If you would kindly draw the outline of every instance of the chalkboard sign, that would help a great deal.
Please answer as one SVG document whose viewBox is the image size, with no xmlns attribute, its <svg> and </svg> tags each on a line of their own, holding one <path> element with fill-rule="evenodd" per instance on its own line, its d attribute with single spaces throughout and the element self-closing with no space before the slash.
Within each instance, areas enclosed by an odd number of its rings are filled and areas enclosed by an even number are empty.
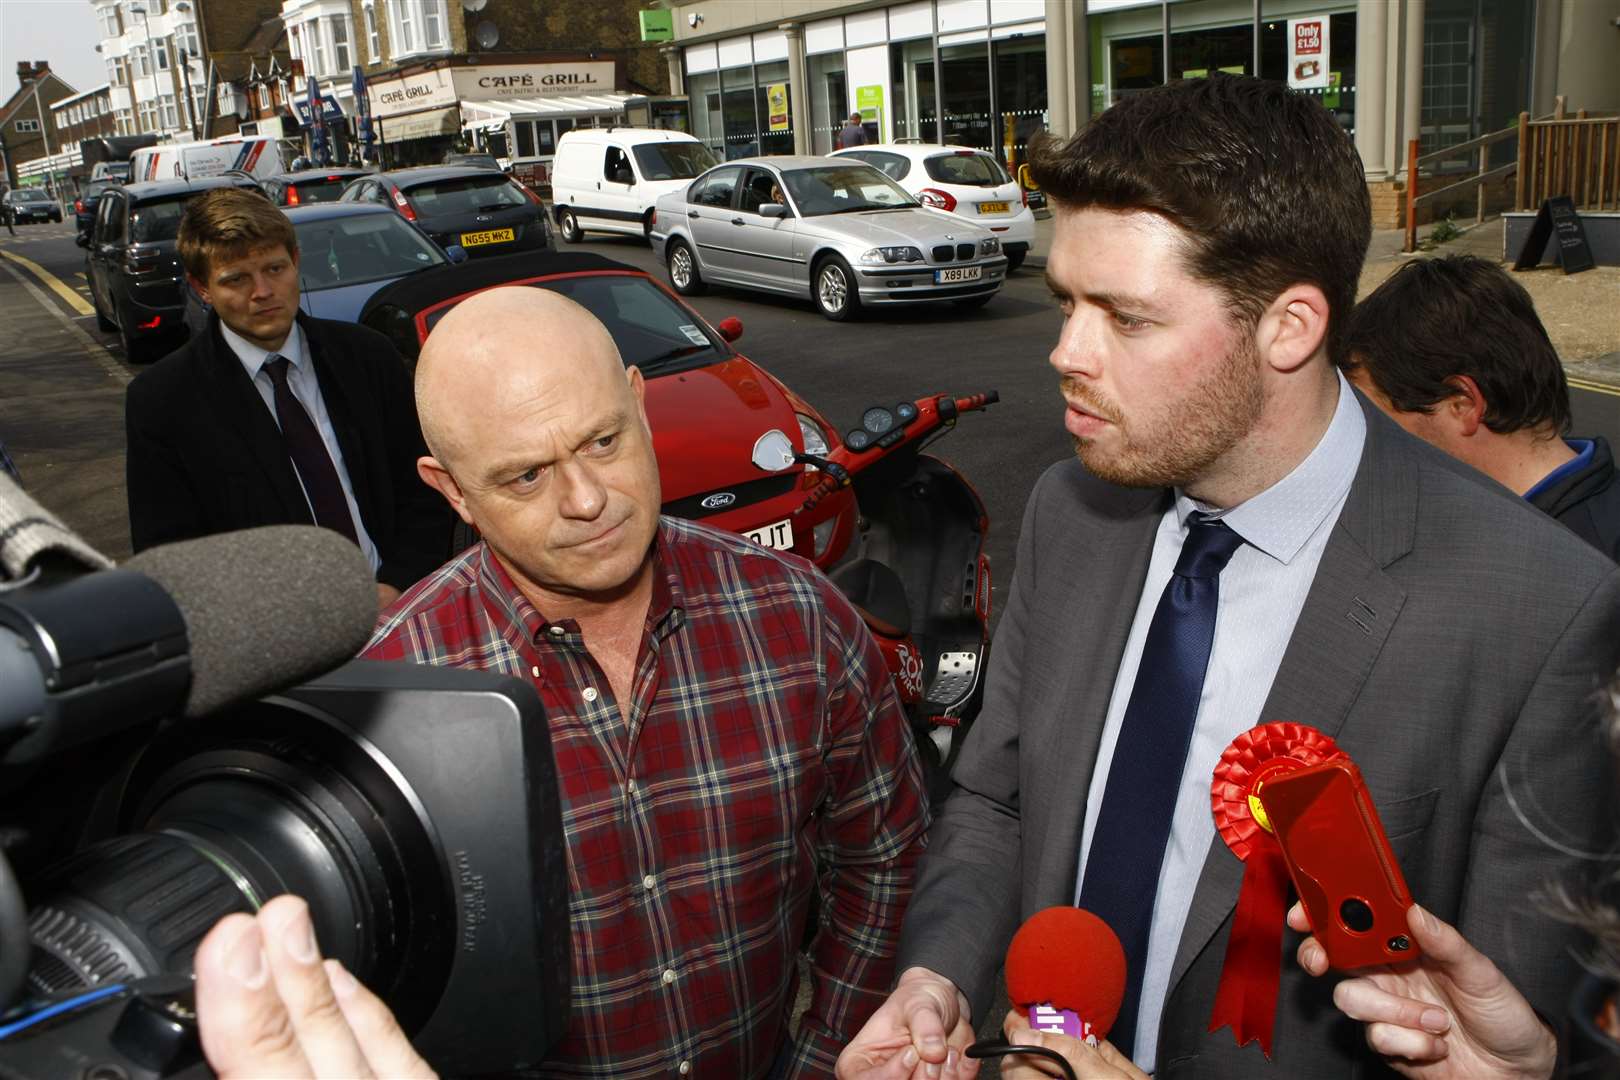
<svg viewBox="0 0 1620 1080">
<path fill-rule="evenodd" d="M 1544 201 L 1514 264 L 1515 271 L 1537 266 L 1550 237 L 1555 239 L 1554 252 L 1566 275 L 1594 268 L 1595 262 L 1581 220 L 1569 196 L 1556 196 Z"/>
</svg>

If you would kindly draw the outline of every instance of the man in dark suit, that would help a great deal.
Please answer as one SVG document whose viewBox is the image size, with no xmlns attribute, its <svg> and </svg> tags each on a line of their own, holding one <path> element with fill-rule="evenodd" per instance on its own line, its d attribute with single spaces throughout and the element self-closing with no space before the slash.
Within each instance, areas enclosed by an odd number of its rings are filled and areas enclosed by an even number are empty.
<svg viewBox="0 0 1620 1080">
<path fill-rule="evenodd" d="M 1228 742 L 1259 722 L 1299 721 L 1334 739 L 1359 765 L 1416 900 L 1463 932 L 1549 1018 L 1560 1016 L 1577 975 L 1574 933 L 1540 913 L 1530 894 L 1607 849 L 1612 765 L 1599 733 L 1596 689 L 1620 650 L 1620 571 L 1564 528 L 1394 424 L 1354 392 L 1336 368 L 1370 233 L 1369 197 L 1354 148 L 1325 109 L 1273 82 L 1220 76 L 1151 90 L 1112 107 L 1067 144 L 1038 151 L 1034 174 L 1057 208 L 1047 278 L 1066 318 L 1053 354 L 1078 455 L 1044 474 L 1028 502 L 1009 601 L 998 628 L 983 708 L 962 752 L 904 923 L 897 988 L 839 1060 L 842 1077 L 970 1076 L 977 1065 L 958 1056 L 984 1017 L 1008 940 L 1020 921 L 1046 906 L 1076 904 L 1104 916 L 1125 944 L 1128 992 L 1111 1039 L 1136 1064 L 1107 1062 L 1067 1039 L 1086 1076 L 1347 1078 L 1384 1071 L 1359 1026 L 1334 1008 L 1332 986 L 1289 960 L 1299 938 L 1282 936 L 1272 1058 L 1209 1027 L 1244 869 L 1211 820 L 1211 776 Z"/>
<path fill-rule="evenodd" d="M 131 382 L 126 394 L 127 474 L 133 550 L 209 534 L 272 524 L 317 524 L 341 532 L 362 547 L 377 577 L 381 607 L 448 558 L 452 526 L 447 506 L 417 476 L 416 461 L 426 453 L 415 411 L 410 378 L 397 352 L 383 336 L 357 325 L 310 318 L 299 313 L 298 241 L 288 218 L 259 195 L 238 189 L 217 189 L 190 202 L 182 220 L 177 244 L 192 286 L 213 309 L 205 331 Z"/>
</svg>

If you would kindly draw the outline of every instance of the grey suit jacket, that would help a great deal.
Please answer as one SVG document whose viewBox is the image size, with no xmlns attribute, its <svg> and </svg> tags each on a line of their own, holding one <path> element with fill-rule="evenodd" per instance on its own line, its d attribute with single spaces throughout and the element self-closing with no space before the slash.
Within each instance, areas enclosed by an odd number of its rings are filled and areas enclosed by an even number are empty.
<svg viewBox="0 0 1620 1080">
<path fill-rule="evenodd" d="M 1361 769 L 1415 898 L 1461 930 L 1500 965 L 1546 1017 L 1561 1015 L 1577 974 L 1578 935 L 1540 914 L 1529 897 L 1546 879 L 1587 875 L 1611 841 L 1609 806 L 1617 768 L 1597 727 L 1599 685 L 1620 658 L 1620 570 L 1571 533 L 1492 482 L 1408 435 L 1366 402 L 1368 439 L 1346 506 L 1336 524 L 1260 719 L 1308 722 L 1336 740 Z M 1028 502 L 1008 606 L 998 628 L 983 707 L 952 776 L 957 785 L 935 824 L 903 931 L 899 970 L 919 964 L 949 976 L 967 995 L 981 1024 L 1010 935 L 1033 911 L 1073 902 L 1083 815 L 1111 691 L 1168 492 L 1125 489 L 1101 482 L 1072 459 L 1046 471 Z M 1360 1026 L 1343 1018 L 1331 1003 L 1333 976 L 1311 980 L 1293 962 L 1298 935 L 1285 933 L 1272 1062 L 1253 1043 L 1239 1050 L 1230 1030 L 1207 1033 L 1243 867 L 1217 837 L 1206 858 L 1177 953 L 1159 1035 L 1157 1077 L 1340 1078 L 1381 1074 L 1383 1065 L 1366 1047 Z"/>
</svg>

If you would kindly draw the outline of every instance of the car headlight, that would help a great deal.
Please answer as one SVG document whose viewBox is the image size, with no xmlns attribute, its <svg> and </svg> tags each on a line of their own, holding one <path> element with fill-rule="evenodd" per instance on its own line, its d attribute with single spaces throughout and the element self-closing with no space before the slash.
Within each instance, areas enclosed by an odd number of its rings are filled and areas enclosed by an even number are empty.
<svg viewBox="0 0 1620 1080">
<path fill-rule="evenodd" d="M 861 254 L 860 261 L 865 264 L 922 262 L 923 258 L 921 250 L 914 246 L 894 246 L 871 249 Z"/>
<path fill-rule="evenodd" d="M 806 454 L 822 457 L 828 454 L 830 447 L 825 432 L 817 422 L 809 416 L 801 413 L 796 415 L 803 440 Z M 814 471 L 817 467 L 806 463 L 806 471 Z"/>
<path fill-rule="evenodd" d="M 998 238 L 992 236 L 979 242 L 979 255 L 986 256 L 998 254 L 1000 250 L 1000 243 Z"/>
</svg>

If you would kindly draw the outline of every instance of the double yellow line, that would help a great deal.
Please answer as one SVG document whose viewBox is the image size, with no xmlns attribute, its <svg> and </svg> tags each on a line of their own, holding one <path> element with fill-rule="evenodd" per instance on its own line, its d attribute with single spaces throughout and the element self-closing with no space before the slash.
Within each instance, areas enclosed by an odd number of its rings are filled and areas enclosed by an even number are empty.
<svg viewBox="0 0 1620 1080">
<path fill-rule="evenodd" d="M 1566 379 L 1571 388 L 1620 397 L 1620 387 L 1617 387 L 1575 378 Z"/>
<path fill-rule="evenodd" d="M 0 256 L 25 268 L 59 296 L 75 311 L 81 315 L 89 315 L 94 313 L 94 307 L 74 290 L 37 263 L 25 257 L 0 249 Z"/>
</svg>

